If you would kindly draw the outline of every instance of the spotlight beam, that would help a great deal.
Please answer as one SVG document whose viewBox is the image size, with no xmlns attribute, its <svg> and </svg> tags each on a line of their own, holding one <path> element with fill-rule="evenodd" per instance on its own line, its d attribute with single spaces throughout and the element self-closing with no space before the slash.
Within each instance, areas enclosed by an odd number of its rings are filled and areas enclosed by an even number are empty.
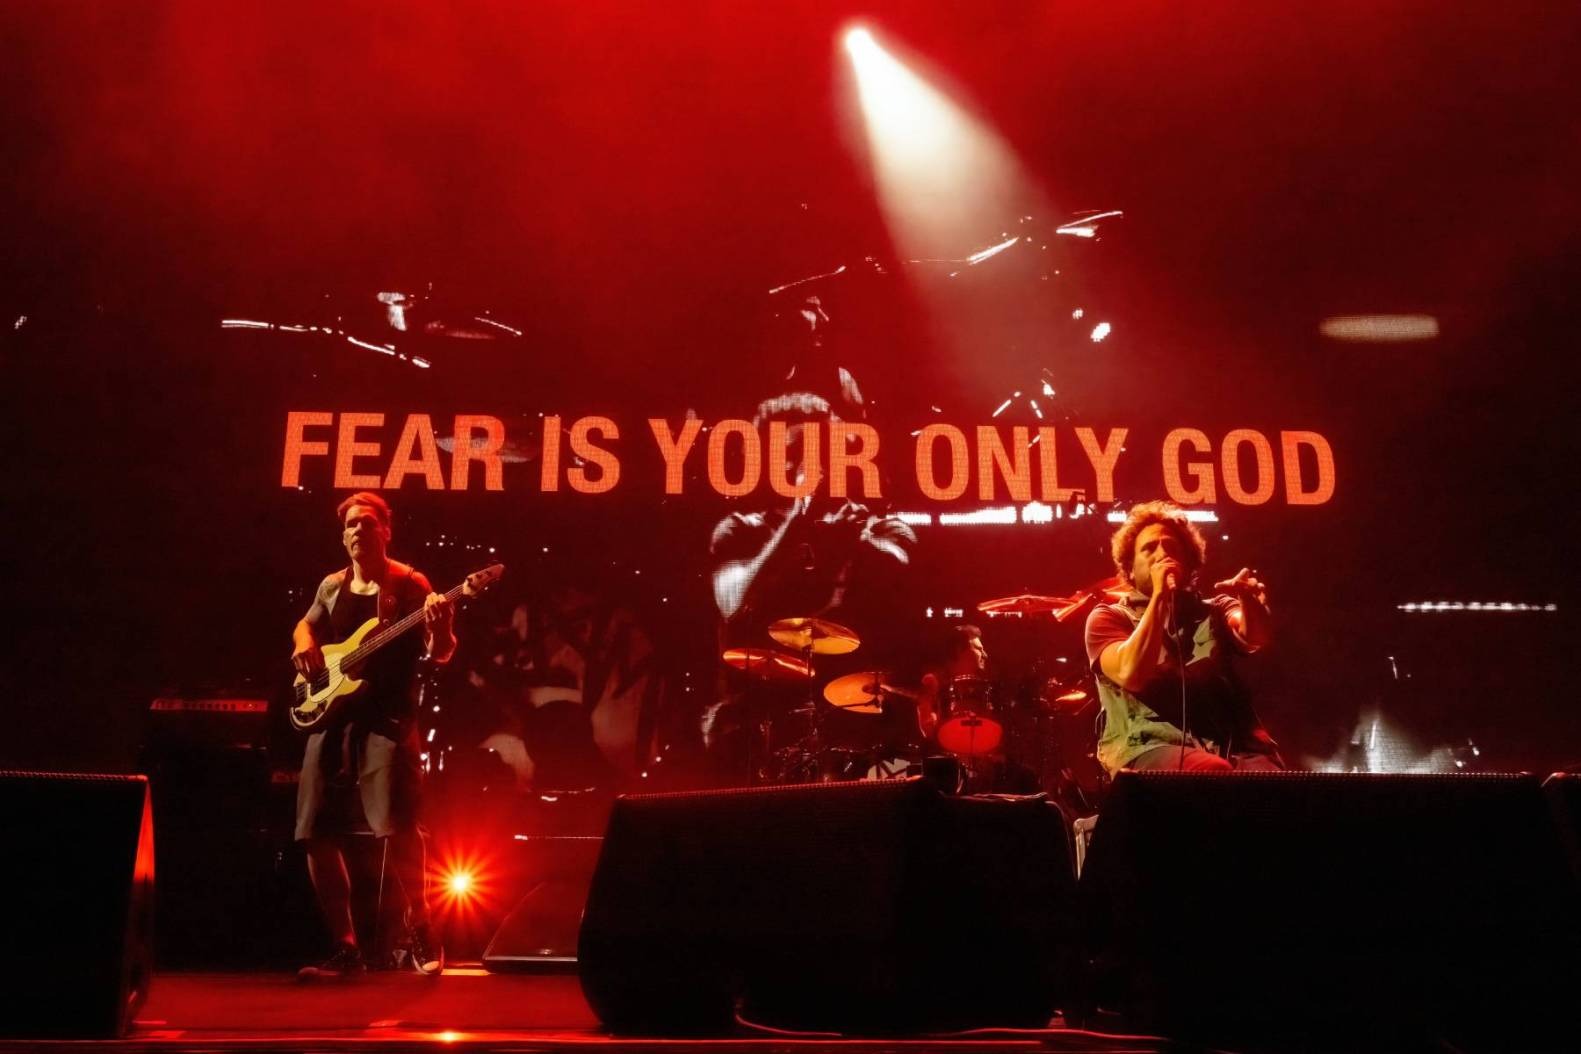
<svg viewBox="0 0 1581 1054">
<path fill-rule="evenodd" d="M 960 257 L 967 246 L 980 247 L 985 230 L 1000 230 L 1007 217 L 1020 211 L 1033 194 L 1010 150 L 993 131 L 887 51 L 865 27 L 855 27 L 844 33 L 843 44 L 853 66 L 875 183 L 892 237 L 906 257 Z"/>
</svg>

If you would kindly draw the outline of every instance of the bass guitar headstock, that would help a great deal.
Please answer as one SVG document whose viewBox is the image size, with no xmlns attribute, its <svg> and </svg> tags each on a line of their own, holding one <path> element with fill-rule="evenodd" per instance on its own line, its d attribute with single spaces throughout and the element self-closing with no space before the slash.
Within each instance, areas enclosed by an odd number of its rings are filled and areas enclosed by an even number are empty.
<svg viewBox="0 0 1581 1054">
<path fill-rule="evenodd" d="M 497 582 L 503 575 L 505 569 L 503 564 L 497 563 L 469 574 L 463 584 L 462 593 L 465 597 L 473 598 L 481 594 Z"/>
</svg>

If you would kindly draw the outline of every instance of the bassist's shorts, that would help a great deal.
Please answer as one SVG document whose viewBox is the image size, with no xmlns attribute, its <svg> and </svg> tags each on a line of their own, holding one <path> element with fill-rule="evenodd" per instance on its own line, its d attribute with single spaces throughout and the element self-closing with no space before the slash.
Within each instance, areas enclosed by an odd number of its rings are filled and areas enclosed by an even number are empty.
<svg viewBox="0 0 1581 1054">
<path fill-rule="evenodd" d="M 313 837 L 351 833 L 365 829 L 378 838 L 416 826 L 418 793 L 420 789 L 419 745 L 415 726 L 401 742 L 352 722 L 311 734 L 307 741 L 297 794 L 295 837 L 299 841 Z"/>
</svg>

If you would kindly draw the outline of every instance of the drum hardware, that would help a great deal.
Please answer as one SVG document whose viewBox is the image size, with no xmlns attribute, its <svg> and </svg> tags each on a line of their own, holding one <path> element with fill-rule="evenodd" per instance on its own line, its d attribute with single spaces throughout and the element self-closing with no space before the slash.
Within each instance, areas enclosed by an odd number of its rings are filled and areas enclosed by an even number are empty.
<svg viewBox="0 0 1581 1054">
<path fill-rule="evenodd" d="M 924 758 L 921 764 L 922 776 L 943 794 L 952 796 L 961 793 L 965 786 L 966 774 L 960 760 L 952 755 L 932 755 Z"/>
<path fill-rule="evenodd" d="M 723 663 L 748 675 L 749 682 L 741 698 L 746 715 L 748 783 L 756 784 L 768 776 L 755 760 L 760 739 L 769 759 L 777 759 L 779 752 L 774 750 L 772 741 L 773 723 L 767 714 L 760 711 L 753 685 L 754 681 L 806 681 L 812 683 L 813 671 L 807 659 L 773 648 L 755 647 L 727 648 L 720 657 Z"/>
<path fill-rule="evenodd" d="M 1007 738 L 1021 748 L 1020 760 L 1035 773 L 1040 787 L 1075 816 L 1094 811 L 1103 789 L 1103 772 L 1093 755 L 1096 736 L 1093 720 L 1099 704 L 1091 675 L 1083 668 L 1072 669 L 1042 661 L 1034 663 L 1022 685 L 1017 721 L 1008 729 Z"/>
<path fill-rule="evenodd" d="M 843 655 L 855 651 L 862 643 L 855 631 L 832 621 L 810 617 L 780 618 L 768 627 L 768 635 L 774 642 L 796 652 L 760 647 L 727 648 L 721 659 L 728 665 L 761 680 L 804 681 L 807 687 L 806 701 L 789 714 L 809 718 L 808 730 L 798 741 L 777 750 L 769 749 L 771 768 L 764 774 L 748 759 L 751 781 L 756 782 L 765 777 L 772 782 L 809 782 L 847 777 L 857 763 L 850 757 L 851 751 L 826 749 L 815 681 L 815 656 Z M 772 731 L 772 721 L 764 721 L 765 725 Z M 880 679 L 876 673 L 869 675 L 876 682 Z"/>
</svg>

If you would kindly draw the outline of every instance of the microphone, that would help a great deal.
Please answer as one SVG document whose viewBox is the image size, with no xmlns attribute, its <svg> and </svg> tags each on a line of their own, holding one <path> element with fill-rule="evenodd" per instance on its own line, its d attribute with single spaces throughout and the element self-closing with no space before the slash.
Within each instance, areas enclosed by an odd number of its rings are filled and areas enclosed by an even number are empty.
<svg viewBox="0 0 1581 1054">
<path fill-rule="evenodd" d="M 1179 603 L 1172 603 L 1170 607 L 1169 624 L 1167 631 L 1171 636 L 1178 639 L 1183 638 L 1186 631 L 1186 616 Z M 1166 573 L 1166 583 L 1172 594 L 1185 593 L 1190 593 L 1189 585 L 1185 589 L 1180 586 L 1178 574 L 1175 570 L 1171 570 Z"/>
</svg>

